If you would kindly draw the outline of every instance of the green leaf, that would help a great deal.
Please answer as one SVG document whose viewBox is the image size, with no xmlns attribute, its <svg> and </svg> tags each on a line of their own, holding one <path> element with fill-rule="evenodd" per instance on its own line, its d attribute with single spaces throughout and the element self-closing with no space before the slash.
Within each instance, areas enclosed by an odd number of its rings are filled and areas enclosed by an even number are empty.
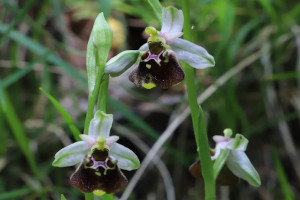
<svg viewBox="0 0 300 200">
<path fill-rule="evenodd" d="M 81 134 L 80 132 L 75 125 L 72 118 L 69 114 L 61 105 L 56 99 L 44 90 L 41 87 L 40 89 L 49 99 L 60 113 L 68 125 L 73 135 L 77 142 L 81 140 L 79 136 Z"/>
<path fill-rule="evenodd" d="M 32 51 L 39 55 L 45 55 L 49 52 L 51 52 L 50 50 L 44 47 L 40 44 L 36 42 L 24 35 L 16 31 L 11 30 L 9 34 L 9 37 L 20 44 L 24 45 L 25 46 Z M 72 76 L 77 80 L 79 80 L 84 86 L 87 83 L 85 78 L 82 74 L 78 73 L 78 71 L 63 60 L 53 53 L 47 57 L 47 61 L 48 61 L 56 65 L 66 71 L 68 75 Z M 8 26 L 2 23 L 0 23 L 0 33 L 4 33 L 8 30 Z"/>
<path fill-rule="evenodd" d="M 126 50 L 128 51 L 123 51 L 123 52 L 117 55 L 111 59 L 106 63 L 105 72 L 107 74 L 109 74 L 113 77 L 115 77 L 120 75 L 136 63 L 140 53 L 138 50 Z"/>
<path fill-rule="evenodd" d="M 63 196 L 65 195 L 61 194 L 61 200 L 68 200 Z"/>
<path fill-rule="evenodd" d="M 282 163 L 280 160 L 280 158 L 277 151 L 275 147 L 272 147 L 272 151 L 274 163 L 276 171 L 279 181 L 281 185 L 282 194 L 283 194 L 285 200 L 294 200 L 295 198 L 288 180 L 287 177 L 286 173 L 283 168 Z"/>
<path fill-rule="evenodd" d="M 0 200 L 19 199 L 22 199 L 23 196 L 24 198 L 24 196 L 29 194 L 33 192 L 33 189 L 28 188 L 24 187 L 25 188 L 22 188 L 10 191 L 4 192 L 6 191 L 2 191 L 0 195 Z"/>
<path fill-rule="evenodd" d="M 20 21 L 24 19 L 24 17 L 27 13 L 28 11 L 34 3 L 36 1 L 34 0 L 28 0 L 30 1 L 26 1 L 24 5 L 21 7 L 23 7 L 20 12 L 17 13 L 17 15 L 13 21 L 13 22 L 10 23 L 9 27 L 7 27 L 7 28 L 3 33 L 2 37 L 0 39 L 0 45 L 1 47 L 3 43 L 9 34 L 13 29 Z"/>
<path fill-rule="evenodd" d="M 120 144 L 116 143 L 111 146 L 109 154 L 111 156 L 117 160 L 118 160 L 118 165 L 120 169 L 123 169 L 128 171 L 137 169 L 140 165 L 140 162 L 138 158 L 135 153 L 128 148 Z"/>
<path fill-rule="evenodd" d="M 19 70 L 13 74 L 9 76 L 3 80 L 3 85 L 5 88 L 16 82 L 26 75 L 28 73 L 32 71 L 36 63 L 41 62 L 43 62 L 47 60 L 49 55 L 53 54 L 52 53 L 50 50 L 49 52 L 45 52 L 47 53 L 36 59 L 32 62 L 28 64 L 23 68 Z"/>
<path fill-rule="evenodd" d="M 156 19 L 159 23 L 159 25 L 162 25 L 162 12 L 163 8 L 159 1 L 160 0 L 148 0 L 148 2 L 152 8 L 155 14 Z"/>
<path fill-rule="evenodd" d="M 19 119 L 17 114 L 7 94 L 2 85 L 2 81 L 0 79 L 0 106 L 3 113 L 13 133 L 20 148 L 22 152 L 25 156 L 30 167 L 32 171 L 35 176 L 35 178 L 39 179 L 40 177 L 38 168 L 34 158 L 34 156 L 30 150 L 29 145 L 29 141 L 24 131 L 23 126 Z"/>
</svg>

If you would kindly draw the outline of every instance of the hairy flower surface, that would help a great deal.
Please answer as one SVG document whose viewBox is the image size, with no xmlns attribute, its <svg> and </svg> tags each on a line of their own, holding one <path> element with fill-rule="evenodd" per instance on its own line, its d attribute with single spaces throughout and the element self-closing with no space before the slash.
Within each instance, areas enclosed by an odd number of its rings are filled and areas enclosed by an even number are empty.
<svg viewBox="0 0 300 200">
<path fill-rule="evenodd" d="M 147 89 L 150 89 L 154 87 L 165 88 L 169 88 L 174 85 L 179 83 L 186 77 L 178 61 L 184 61 L 194 68 L 201 69 L 214 66 L 215 64 L 214 58 L 203 48 L 191 42 L 178 38 L 183 35 L 182 29 L 184 20 L 182 11 L 172 7 L 163 8 L 162 17 L 162 29 L 159 31 L 152 27 L 147 27 L 145 31 L 150 35 L 146 44 L 140 47 L 139 51 L 124 51 L 113 58 L 106 64 L 105 73 L 109 74 L 112 76 L 118 76 L 128 69 L 129 67 L 134 66 L 134 68 L 129 76 L 129 80 L 139 87 L 143 87 Z"/>
<path fill-rule="evenodd" d="M 127 184 L 127 180 L 120 169 L 122 169 L 130 171 L 138 168 L 140 164 L 138 157 L 128 148 L 115 142 L 120 138 L 117 136 L 109 136 L 113 120 L 113 116 L 110 114 L 106 114 L 101 111 L 97 111 L 90 123 L 88 135 L 80 135 L 83 141 L 76 142 L 62 149 L 56 153 L 54 163 L 53 161 L 53 166 L 62 167 L 72 166 L 79 163 L 80 165 L 72 176 L 70 181 L 73 186 L 83 192 L 88 193 L 96 191 L 102 191 L 106 193 L 115 193 L 123 189 Z"/>
</svg>

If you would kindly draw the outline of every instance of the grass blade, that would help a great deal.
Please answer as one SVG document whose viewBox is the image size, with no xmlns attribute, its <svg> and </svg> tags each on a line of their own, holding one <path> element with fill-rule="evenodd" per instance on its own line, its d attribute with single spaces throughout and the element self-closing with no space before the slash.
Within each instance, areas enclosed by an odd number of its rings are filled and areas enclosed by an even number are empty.
<svg viewBox="0 0 300 200">
<path fill-rule="evenodd" d="M 23 129 L 23 128 L 22 124 L 18 118 L 13 106 L 10 101 L 8 97 L 6 92 L 2 86 L 2 83 L 0 79 L 0 97 L 1 95 L 0 106 L 2 111 L 14 135 L 19 146 L 26 158 L 31 170 L 36 178 L 39 180 L 40 179 L 39 172 L 38 168 L 33 155 L 29 148 L 29 141 Z"/>
<path fill-rule="evenodd" d="M 291 189 L 285 172 L 281 162 L 277 151 L 275 147 L 272 148 L 273 158 L 274 162 L 278 178 L 281 185 L 281 187 L 282 193 L 284 198 L 282 199 L 289 200 L 293 200 L 295 199 L 293 193 Z"/>
<path fill-rule="evenodd" d="M 77 128 L 74 123 L 72 118 L 69 114 L 61 105 L 56 99 L 44 90 L 41 87 L 40 89 L 49 99 L 60 113 L 68 125 L 73 135 L 77 142 L 81 140 L 79 136 L 81 133 Z"/>
</svg>

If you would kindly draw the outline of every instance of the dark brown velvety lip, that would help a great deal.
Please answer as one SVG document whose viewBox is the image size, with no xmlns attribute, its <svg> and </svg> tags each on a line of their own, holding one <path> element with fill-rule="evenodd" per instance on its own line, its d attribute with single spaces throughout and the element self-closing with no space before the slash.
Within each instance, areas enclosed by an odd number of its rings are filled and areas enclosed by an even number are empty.
<svg viewBox="0 0 300 200">
<path fill-rule="evenodd" d="M 161 55 L 160 67 L 158 63 L 157 63 L 152 59 L 146 62 L 141 61 L 137 67 L 131 72 L 129 76 L 129 80 L 134 83 L 137 87 L 142 87 L 143 84 L 155 83 L 156 87 L 163 88 L 169 88 L 176 84 L 180 83 L 185 77 L 185 75 L 180 65 L 174 52 L 172 51 L 167 51 L 166 54 L 167 59 Z M 147 69 L 147 65 L 152 67 Z M 144 53 L 149 55 L 149 52 Z"/>
</svg>

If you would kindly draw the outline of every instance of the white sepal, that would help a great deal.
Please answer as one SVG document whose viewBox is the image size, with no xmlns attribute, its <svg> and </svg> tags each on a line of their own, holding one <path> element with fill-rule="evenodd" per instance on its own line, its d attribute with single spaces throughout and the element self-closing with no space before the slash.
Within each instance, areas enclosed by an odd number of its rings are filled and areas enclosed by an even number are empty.
<svg viewBox="0 0 300 200">
<path fill-rule="evenodd" d="M 141 53 L 137 50 L 126 50 L 128 51 L 123 51 L 123 52 L 117 55 L 108 61 L 105 66 L 106 66 L 104 71 L 106 74 L 110 74 L 113 77 L 119 76 L 129 68 L 134 65 L 136 61 L 137 61 L 140 54 Z"/>
<path fill-rule="evenodd" d="M 214 58 L 202 47 L 190 42 L 183 39 L 178 38 L 170 45 L 172 49 L 176 54 L 178 59 L 187 63 L 191 66 L 197 69 L 203 69 L 209 67 L 213 67 L 215 64 Z"/>
<path fill-rule="evenodd" d="M 109 136 L 111 127 L 113 122 L 113 115 L 111 114 L 107 114 L 102 111 L 97 111 L 94 116 L 94 117 L 91 121 L 89 127 L 88 135 L 95 138 L 101 137 L 101 136 L 106 138 L 107 137 Z"/>
<path fill-rule="evenodd" d="M 118 165 L 120 169 L 123 169 L 129 171 L 139 168 L 140 164 L 140 162 L 138 158 L 135 153 L 128 148 L 120 144 L 116 143 L 115 143 L 111 146 L 110 150 L 109 155 L 118 160 Z"/>
<path fill-rule="evenodd" d="M 168 6 L 170 7 L 164 8 L 163 7 L 162 18 L 162 26 L 161 31 L 162 33 L 175 32 L 181 32 L 183 27 L 184 19 L 183 13 L 182 11 L 177 9 L 174 7 Z"/>
<path fill-rule="evenodd" d="M 241 178 L 245 180 L 250 184 L 257 187 L 261 185 L 261 181 L 259 175 L 251 163 L 245 152 L 241 151 L 230 151 L 230 153 L 227 159 L 227 163 L 226 161 L 228 167 L 234 175 Z"/>
<path fill-rule="evenodd" d="M 53 166 L 58 167 L 66 167 L 75 165 L 83 160 L 83 159 L 87 153 L 88 153 L 89 149 L 88 145 L 83 141 L 79 141 L 81 142 L 76 142 L 62 149 L 55 154 L 55 159 L 52 164 Z"/>
</svg>

